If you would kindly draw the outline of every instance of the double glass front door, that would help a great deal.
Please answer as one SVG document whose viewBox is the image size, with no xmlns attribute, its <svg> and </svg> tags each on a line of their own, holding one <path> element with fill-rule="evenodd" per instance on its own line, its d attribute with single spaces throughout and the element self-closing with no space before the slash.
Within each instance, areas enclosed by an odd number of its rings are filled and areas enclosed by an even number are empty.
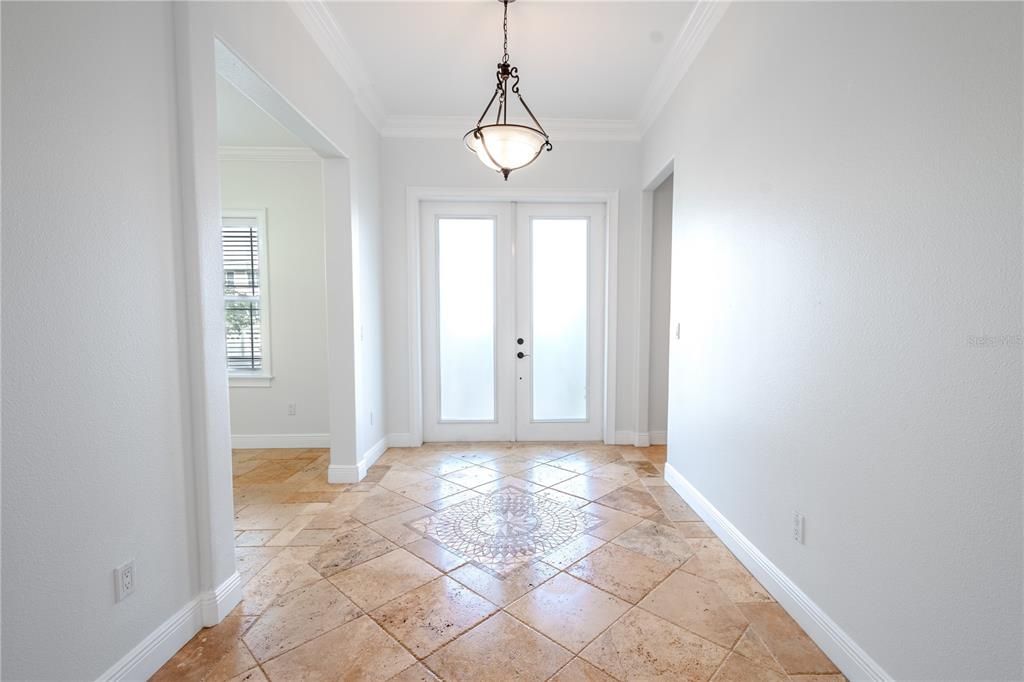
<svg viewBox="0 0 1024 682">
<path fill-rule="evenodd" d="M 491 440 L 600 440 L 602 436 L 605 206 L 591 204 L 425 203 L 421 205 L 424 437 L 425 441 Z"/>
</svg>

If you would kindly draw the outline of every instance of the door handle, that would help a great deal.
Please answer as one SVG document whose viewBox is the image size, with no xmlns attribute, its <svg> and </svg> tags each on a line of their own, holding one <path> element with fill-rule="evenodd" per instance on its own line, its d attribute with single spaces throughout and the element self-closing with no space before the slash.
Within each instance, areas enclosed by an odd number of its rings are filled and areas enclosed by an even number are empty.
<svg viewBox="0 0 1024 682">
<path fill-rule="evenodd" d="M 517 358 L 522 359 L 529 356 L 529 354 L 528 354 L 521 351 L 517 352 Z"/>
</svg>

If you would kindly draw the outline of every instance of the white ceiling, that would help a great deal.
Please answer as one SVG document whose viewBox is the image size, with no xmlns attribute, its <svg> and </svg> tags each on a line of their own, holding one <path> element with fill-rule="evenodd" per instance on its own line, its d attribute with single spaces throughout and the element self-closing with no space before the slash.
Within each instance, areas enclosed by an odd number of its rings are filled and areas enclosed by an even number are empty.
<svg viewBox="0 0 1024 682">
<path fill-rule="evenodd" d="M 218 143 L 222 146 L 251 147 L 306 147 L 302 141 L 260 108 L 226 80 L 218 76 L 217 81 Z"/>
<path fill-rule="evenodd" d="M 509 6 L 510 52 L 512 64 L 519 67 L 522 93 L 538 118 L 637 121 L 651 98 L 651 91 L 665 60 L 678 59 L 677 42 L 696 3 L 688 2 L 532 2 L 524 0 Z M 470 2 L 326 2 L 359 74 L 363 94 L 373 100 L 385 119 L 409 117 L 465 117 L 469 126 L 481 113 L 493 91 L 495 65 L 501 57 L 501 3 L 493 0 Z"/>
</svg>

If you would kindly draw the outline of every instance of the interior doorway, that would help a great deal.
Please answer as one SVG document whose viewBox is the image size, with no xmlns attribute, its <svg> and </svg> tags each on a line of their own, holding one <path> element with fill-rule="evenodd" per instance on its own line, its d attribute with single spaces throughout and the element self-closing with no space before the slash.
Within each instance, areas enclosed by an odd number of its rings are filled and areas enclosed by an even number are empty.
<svg viewBox="0 0 1024 682">
<path fill-rule="evenodd" d="M 602 204 L 489 202 L 485 203 L 422 202 L 420 212 L 423 399 L 423 432 L 425 441 L 464 441 L 468 440 L 577 441 L 600 440 L 603 436 L 606 206 Z"/>
</svg>

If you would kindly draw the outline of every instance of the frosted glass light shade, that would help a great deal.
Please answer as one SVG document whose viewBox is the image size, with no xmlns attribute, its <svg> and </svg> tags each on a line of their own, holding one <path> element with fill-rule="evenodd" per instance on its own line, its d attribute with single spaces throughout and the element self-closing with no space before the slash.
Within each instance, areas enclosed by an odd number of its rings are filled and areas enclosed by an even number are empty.
<svg viewBox="0 0 1024 682">
<path fill-rule="evenodd" d="M 465 135 L 464 140 L 468 148 L 475 153 L 486 166 L 496 171 L 509 171 L 521 168 L 532 162 L 540 153 L 548 141 L 540 131 L 526 126 L 511 124 L 495 124 L 479 127 L 479 138 L 475 134 L 477 129 L 472 130 Z"/>
</svg>

